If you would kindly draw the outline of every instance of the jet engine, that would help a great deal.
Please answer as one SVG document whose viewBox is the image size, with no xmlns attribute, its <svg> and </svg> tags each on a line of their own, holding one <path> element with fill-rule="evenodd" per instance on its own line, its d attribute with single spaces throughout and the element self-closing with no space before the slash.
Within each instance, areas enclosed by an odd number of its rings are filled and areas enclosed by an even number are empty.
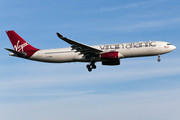
<svg viewBox="0 0 180 120">
<path fill-rule="evenodd" d="M 108 52 L 100 54 L 100 57 L 102 61 L 102 65 L 120 65 L 120 60 L 119 59 L 121 56 L 122 55 L 118 53 L 120 52 L 114 51 L 110 51 L 112 52 Z"/>
</svg>

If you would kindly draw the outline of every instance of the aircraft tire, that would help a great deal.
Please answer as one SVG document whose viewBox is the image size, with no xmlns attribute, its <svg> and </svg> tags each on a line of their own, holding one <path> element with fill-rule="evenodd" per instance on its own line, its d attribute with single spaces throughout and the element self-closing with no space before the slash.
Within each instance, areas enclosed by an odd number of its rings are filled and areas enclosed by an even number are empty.
<svg viewBox="0 0 180 120">
<path fill-rule="evenodd" d="M 96 69 L 96 65 L 93 65 L 92 68 L 95 69 Z"/>
</svg>

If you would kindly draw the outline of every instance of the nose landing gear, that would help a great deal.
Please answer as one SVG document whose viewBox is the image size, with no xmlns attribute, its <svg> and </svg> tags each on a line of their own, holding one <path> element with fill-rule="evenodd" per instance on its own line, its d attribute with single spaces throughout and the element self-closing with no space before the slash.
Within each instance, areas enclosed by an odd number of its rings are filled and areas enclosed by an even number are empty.
<svg viewBox="0 0 180 120">
<path fill-rule="evenodd" d="M 158 57 L 157 61 L 160 62 L 161 61 L 160 56 L 162 55 L 158 55 Z"/>
<path fill-rule="evenodd" d="M 92 69 L 96 69 L 96 67 L 95 62 L 91 62 L 89 66 L 89 64 L 86 66 L 89 72 L 93 71 L 92 70 Z"/>
</svg>

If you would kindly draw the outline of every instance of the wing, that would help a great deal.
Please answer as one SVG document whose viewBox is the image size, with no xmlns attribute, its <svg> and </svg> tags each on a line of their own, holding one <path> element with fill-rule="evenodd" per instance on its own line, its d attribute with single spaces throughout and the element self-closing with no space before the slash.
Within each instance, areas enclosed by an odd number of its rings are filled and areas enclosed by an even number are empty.
<svg viewBox="0 0 180 120">
<path fill-rule="evenodd" d="M 71 45 L 72 50 L 77 50 L 75 51 L 82 53 L 80 54 L 84 54 L 85 57 L 90 57 L 95 56 L 101 52 L 104 52 L 100 50 L 89 46 L 87 45 L 85 45 L 81 43 L 74 41 L 65 37 L 58 33 L 57 34 L 58 37 Z"/>
</svg>

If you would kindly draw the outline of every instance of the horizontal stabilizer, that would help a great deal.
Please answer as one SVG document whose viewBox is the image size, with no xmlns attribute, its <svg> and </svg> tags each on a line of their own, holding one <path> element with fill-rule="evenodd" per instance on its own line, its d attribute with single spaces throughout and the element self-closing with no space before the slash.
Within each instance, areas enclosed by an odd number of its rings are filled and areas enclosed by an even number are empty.
<svg viewBox="0 0 180 120">
<path fill-rule="evenodd" d="M 25 52 L 18 52 L 14 50 L 8 48 L 4 48 L 7 50 L 13 53 L 14 54 L 9 54 L 13 56 L 24 57 L 27 55 Z"/>
</svg>

